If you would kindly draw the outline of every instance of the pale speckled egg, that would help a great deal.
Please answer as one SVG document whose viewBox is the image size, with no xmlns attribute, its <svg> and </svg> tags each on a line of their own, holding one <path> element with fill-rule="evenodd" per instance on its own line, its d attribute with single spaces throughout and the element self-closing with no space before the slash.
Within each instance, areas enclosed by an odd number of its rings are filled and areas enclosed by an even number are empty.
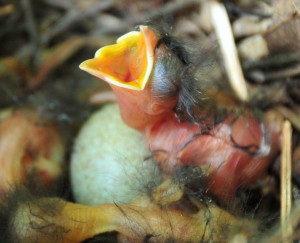
<svg viewBox="0 0 300 243">
<path fill-rule="evenodd" d="M 74 196 L 76 201 L 83 204 L 91 205 L 107 203 L 117 203 L 126 204 L 130 202 L 139 195 L 146 192 L 151 187 L 157 185 L 161 182 L 161 177 L 160 170 L 157 164 L 150 159 L 148 159 L 149 153 L 144 143 L 142 135 L 138 132 L 126 126 L 121 119 L 117 104 L 110 104 L 105 106 L 93 114 L 83 126 L 76 140 L 71 159 L 71 184 Z"/>
</svg>

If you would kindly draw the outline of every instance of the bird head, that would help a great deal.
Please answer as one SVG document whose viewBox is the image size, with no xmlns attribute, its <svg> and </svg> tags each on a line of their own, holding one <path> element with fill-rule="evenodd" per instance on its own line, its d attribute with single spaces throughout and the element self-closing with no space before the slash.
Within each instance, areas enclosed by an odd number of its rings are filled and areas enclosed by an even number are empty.
<svg viewBox="0 0 300 243">
<path fill-rule="evenodd" d="M 118 38 L 115 44 L 102 47 L 96 53 L 94 58 L 87 60 L 80 64 L 81 69 L 105 81 L 110 85 L 117 97 L 123 120 L 130 126 L 136 129 L 141 130 L 163 118 L 165 115 L 170 113 L 176 105 L 178 99 L 175 94 L 176 88 L 174 84 L 176 76 L 175 70 L 179 70 L 174 65 L 180 65 L 180 60 L 177 58 L 172 58 L 166 47 L 159 44 L 160 35 L 148 26 L 140 26 L 138 31 L 132 31 Z"/>
</svg>

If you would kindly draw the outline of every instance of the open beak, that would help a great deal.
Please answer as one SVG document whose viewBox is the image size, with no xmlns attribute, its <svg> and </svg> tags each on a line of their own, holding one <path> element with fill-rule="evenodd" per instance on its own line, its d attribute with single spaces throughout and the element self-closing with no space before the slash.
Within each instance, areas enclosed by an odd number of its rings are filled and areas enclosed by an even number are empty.
<svg viewBox="0 0 300 243">
<path fill-rule="evenodd" d="M 99 49 L 95 54 L 95 58 L 84 61 L 79 67 L 83 70 L 113 85 L 133 90 L 137 90 L 139 91 L 144 89 L 148 81 L 153 68 L 154 58 L 154 51 L 157 41 L 156 35 L 151 28 L 144 26 L 140 26 L 140 31 L 132 31 L 118 38 L 116 44 L 105 46 Z"/>
</svg>

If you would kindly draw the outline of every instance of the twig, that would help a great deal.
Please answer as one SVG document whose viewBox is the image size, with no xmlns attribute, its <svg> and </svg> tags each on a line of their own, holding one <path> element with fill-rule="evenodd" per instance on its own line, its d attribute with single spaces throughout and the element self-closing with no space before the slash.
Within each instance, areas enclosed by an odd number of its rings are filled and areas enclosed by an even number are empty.
<svg viewBox="0 0 300 243">
<path fill-rule="evenodd" d="M 27 23 L 27 27 L 32 43 L 36 44 L 37 40 L 36 42 L 38 36 L 37 32 L 37 28 L 35 23 L 31 6 L 30 0 L 22 0 L 22 5 L 24 9 L 25 14 Z"/>
<path fill-rule="evenodd" d="M 27 79 L 27 89 L 31 91 L 38 87 L 39 86 L 44 82 L 47 75 L 56 68 L 60 65 L 61 65 L 85 44 L 84 43 L 85 38 L 83 37 L 72 37 L 65 41 L 60 44 L 54 48 L 53 49 L 47 59 L 43 61 L 39 68 L 38 72 Z"/>
<path fill-rule="evenodd" d="M 187 1 L 170 2 L 164 5 L 157 9 L 152 9 L 148 11 L 134 16 L 130 16 L 121 23 L 118 27 L 113 29 L 114 30 L 106 29 L 105 27 L 98 30 L 92 32 L 93 34 L 91 35 L 100 35 L 112 33 L 118 33 L 120 34 L 125 32 L 123 31 L 130 30 L 134 25 L 145 23 L 145 22 L 160 16 L 165 16 L 172 15 L 180 11 L 184 11 L 188 9 L 195 9 L 205 0 L 185 0 Z"/>
<path fill-rule="evenodd" d="M 92 8 L 90 8 L 83 10 L 76 9 L 74 8 L 68 11 L 66 15 L 63 18 L 59 19 L 58 23 L 52 27 L 49 31 L 42 36 L 42 44 L 45 45 L 54 37 L 69 28 L 73 25 L 89 17 L 93 17 L 94 16 L 100 12 L 105 10 L 111 7 L 114 3 L 118 1 L 119 0 L 108 0 L 106 1 L 102 1 Z"/>
<path fill-rule="evenodd" d="M 286 87 L 286 83 L 280 82 L 273 82 L 267 85 L 254 85 L 252 84 L 248 85 L 249 95 L 249 100 L 251 104 L 258 107 L 263 108 L 267 107 L 275 103 L 276 104 L 285 104 L 290 102 L 290 98 L 288 94 L 287 93 Z"/>
<path fill-rule="evenodd" d="M 268 18 L 272 16 L 268 13 L 265 13 L 260 10 L 254 9 L 246 9 L 239 6 L 235 3 L 233 3 L 229 0 L 225 0 L 223 1 L 225 5 L 229 12 L 231 12 L 235 14 L 241 15 L 245 14 L 255 16 L 262 18 Z"/>
<path fill-rule="evenodd" d="M 14 6 L 11 4 L 7 4 L 7 5 L 0 7 L 0 16 L 5 16 L 11 14 L 14 10 Z"/>
<path fill-rule="evenodd" d="M 297 6 L 295 2 L 295 0 L 292 0 L 292 3 L 296 10 L 298 14 L 300 14 L 300 10 Z"/>
<path fill-rule="evenodd" d="M 299 114 L 298 114 L 292 110 L 284 106 L 277 106 L 275 109 L 282 114 L 285 118 L 289 120 L 298 131 L 300 131 L 300 118 Z"/>
<path fill-rule="evenodd" d="M 37 32 L 37 29 L 33 14 L 30 0 L 22 0 L 22 2 L 21 2 L 25 13 L 26 19 L 27 29 L 30 37 L 31 47 L 30 53 L 32 60 L 31 60 L 33 63 L 35 67 L 38 62 L 39 54 L 39 36 Z"/>
<path fill-rule="evenodd" d="M 300 62 L 300 53 L 298 52 L 294 53 L 283 53 L 273 55 L 264 59 L 263 59 L 256 61 L 245 61 L 243 64 L 243 68 L 246 70 L 254 69 L 259 68 L 266 68 L 270 67 L 279 66 L 285 65 L 294 62 Z"/>
<path fill-rule="evenodd" d="M 273 79 L 286 78 L 298 75 L 300 74 L 300 65 L 299 65 L 292 67 L 277 71 L 271 72 L 265 74 L 265 79 L 268 80 Z"/>
<path fill-rule="evenodd" d="M 71 7 L 74 3 L 73 1 L 69 1 L 53 0 L 43 0 L 43 2 L 53 7 L 64 9 L 67 9 Z"/>
<path fill-rule="evenodd" d="M 81 48 L 84 46 L 89 46 L 93 48 L 98 48 L 98 47 L 112 42 L 111 38 L 95 38 L 79 36 L 74 36 L 61 43 L 56 46 L 49 49 L 45 49 L 43 53 L 47 57 L 40 62 L 39 68 L 37 72 L 33 72 L 27 69 L 23 62 L 19 60 L 23 59 L 19 57 L 18 58 L 10 57 L 0 59 L 0 76 L 8 75 L 11 73 L 19 77 L 26 82 L 26 91 L 32 91 L 40 86 L 43 82 L 47 80 L 46 77 L 53 71 L 71 57 Z M 1 81 L 0 86 L 1 88 Z"/>
<path fill-rule="evenodd" d="M 292 235 L 292 228 L 289 224 L 288 220 L 290 215 L 292 206 L 291 177 L 292 172 L 291 165 L 291 157 L 292 151 L 291 153 L 292 141 L 292 130 L 290 122 L 286 120 L 283 124 L 282 131 L 282 141 L 281 164 L 281 218 L 282 236 L 283 242 L 288 242 L 285 240 Z"/>
<path fill-rule="evenodd" d="M 248 93 L 246 83 L 238 57 L 236 46 L 234 40 L 232 31 L 227 13 L 225 8 L 222 4 L 215 2 L 211 2 L 211 12 L 212 20 L 219 42 L 223 56 L 224 60 L 225 68 L 226 69 L 230 84 L 237 97 L 242 101 L 248 101 Z"/>
<path fill-rule="evenodd" d="M 0 34 L 0 38 L 1 38 L 11 33 L 19 33 L 17 32 L 22 31 L 26 28 L 26 24 L 24 22 L 20 22 L 19 20 L 21 17 L 21 11 L 18 11 L 18 9 L 15 9 L 14 13 L 13 11 L 13 14 L 6 16 L 6 20 L 1 22 Z"/>
<path fill-rule="evenodd" d="M 163 16 L 176 13 L 176 12 L 184 10 L 191 7 L 195 7 L 199 6 L 200 2 L 203 2 L 203 0 L 186 0 L 184 1 L 172 2 L 168 3 L 157 9 L 152 10 L 150 11 L 146 14 L 144 13 L 135 17 L 130 18 L 127 20 L 128 24 L 132 25 L 142 23 L 146 21 L 147 20 L 155 18 L 155 17 L 163 15 Z"/>
<path fill-rule="evenodd" d="M 300 65 L 298 65 L 296 66 L 287 68 L 282 70 L 270 72 L 254 71 L 249 73 L 249 77 L 250 76 L 256 81 L 261 83 L 270 80 L 279 79 L 283 79 L 295 76 L 300 74 Z"/>
</svg>

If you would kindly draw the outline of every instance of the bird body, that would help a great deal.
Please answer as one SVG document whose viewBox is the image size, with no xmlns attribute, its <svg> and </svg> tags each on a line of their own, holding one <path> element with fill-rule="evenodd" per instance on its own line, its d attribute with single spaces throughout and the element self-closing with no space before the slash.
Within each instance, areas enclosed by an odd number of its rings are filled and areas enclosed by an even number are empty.
<svg viewBox="0 0 300 243">
<path fill-rule="evenodd" d="M 234 97 L 228 96 L 224 90 L 220 90 L 219 95 L 211 80 L 200 72 L 198 63 L 193 55 L 193 51 L 183 45 L 168 34 L 164 34 L 148 26 L 140 26 L 140 32 L 133 31 L 119 38 L 116 45 L 106 46 L 98 50 L 94 59 L 87 60 L 81 64 L 80 68 L 108 82 L 116 94 L 123 120 L 129 126 L 138 130 L 144 135 L 145 141 L 154 157 L 167 173 L 173 173 L 174 169 L 187 165 L 210 168 L 210 192 L 223 200 L 232 199 L 240 185 L 249 185 L 263 176 L 277 151 L 279 146 L 278 129 L 269 129 L 263 121 L 257 118 L 250 109 L 237 109 Z M 109 53 L 116 58 L 116 61 L 106 60 Z M 139 66 L 139 72 L 131 71 L 132 67 Z M 115 54 L 120 49 L 119 54 Z"/>
<path fill-rule="evenodd" d="M 203 124 L 198 124 L 186 122 L 179 122 L 173 114 L 173 117 L 169 117 L 153 126 L 146 136 L 147 141 L 155 159 L 160 162 L 165 171 L 172 173 L 172 171 L 180 166 L 194 166 L 201 167 L 209 170 L 210 180 L 209 185 L 211 193 L 220 198 L 228 200 L 234 198 L 237 189 L 241 186 L 249 186 L 265 174 L 271 160 L 279 149 L 279 145 L 275 138 L 271 147 L 270 143 L 271 139 L 268 132 L 275 133 L 271 131 L 266 132 L 260 122 L 253 117 L 249 117 L 230 115 L 222 122 L 212 128 L 208 128 Z M 272 136 L 277 138 L 278 134 Z"/>
</svg>

